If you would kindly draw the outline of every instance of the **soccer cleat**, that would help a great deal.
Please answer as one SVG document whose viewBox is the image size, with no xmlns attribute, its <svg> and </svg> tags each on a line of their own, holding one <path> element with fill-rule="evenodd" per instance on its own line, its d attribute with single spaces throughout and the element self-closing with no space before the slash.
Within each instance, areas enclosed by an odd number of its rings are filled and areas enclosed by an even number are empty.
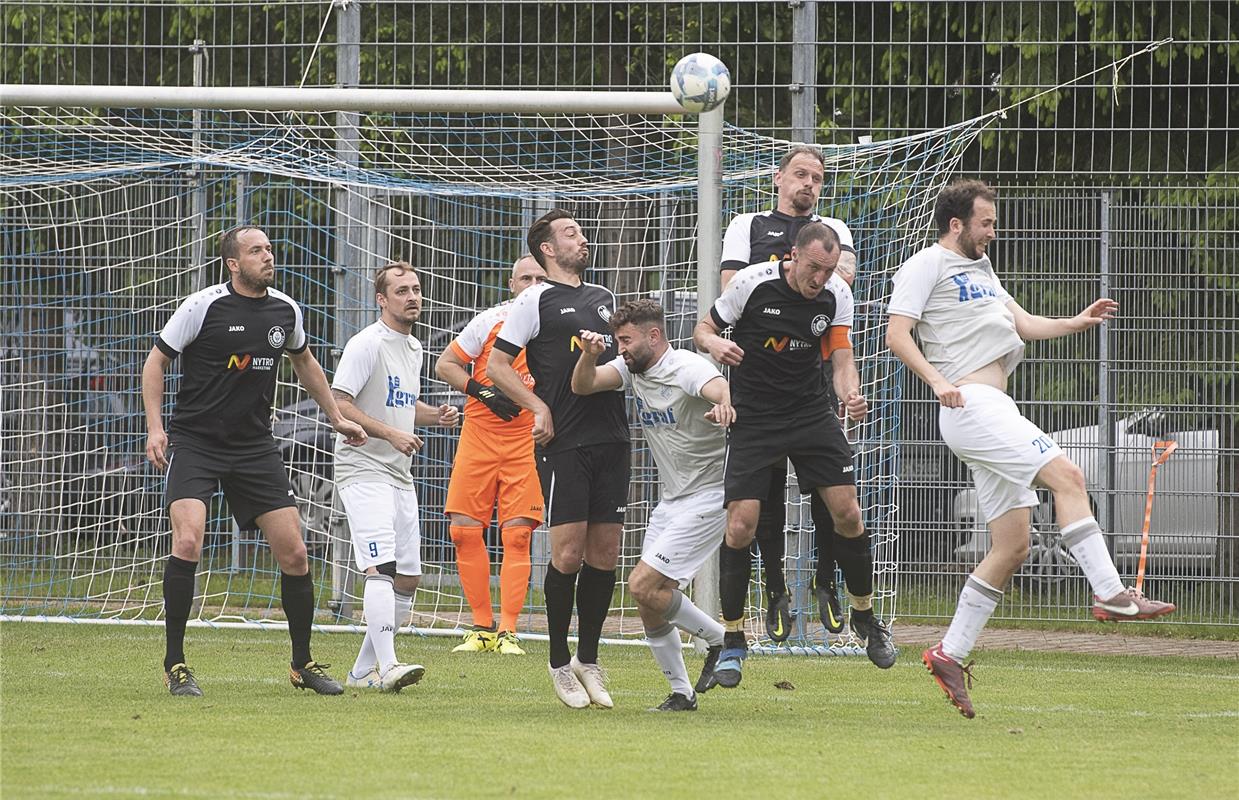
<svg viewBox="0 0 1239 800">
<path fill-rule="evenodd" d="M 784 593 L 774 598 L 768 598 L 768 605 L 766 615 L 766 628 L 769 638 L 776 643 L 781 643 L 787 640 L 791 633 L 792 621 L 790 611 L 790 598 L 788 594 Z"/>
<path fill-rule="evenodd" d="M 971 719 L 976 716 L 968 693 L 973 680 L 971 669 L 973 662 L 963 665 L 943 653 L 941 642 L 923 652 L 922 660 L 928 670 L 946 694 L 948 699 L 960 712 L 964 717 Z"/>
<path fill-rule="evenodd" d="M 512 632 L 504 631 L 499 633 L 493 649 L 494 651 L 504 655 L 524 655 L 525 651 L 520 646 L 518 637 Z"/>
<path fill-rule="evenodd" d="M 570 664 L 558 668 L 548 667 L 556 694 L 563 703 L 571 708 L 582 709 L 590 705 L 590 698 L 584 687 L 575 675 Z"/>
<path fill-rule="evenodd" d="M 708 646 L 705 660 L 699 677 L 694 687 L 695 692 L 699 693 L 707 691 L 717 684 L 714 677 L 714 673 L 722 647 L 721 645 Z"/>
<path fill-rule="evenodd" d="M 463 643 L 453 648 L 453 652 L 488 652 L 494 650 L 498 639 L 498 634 L 494 631 L 484 628 L 475 627 L 465 634 Z"/>
<path fill-rule="evenodd" d="M 876 666 L 882 669 L 887 669 L 893 666 L 897 657 L 897 651 L 893 643 L 889 629 L 882 621 L 872 614 L 858 614 L 854 611 L 851 616 L 852 631 L 858 638 L 866 643 L 866 654 L 870 661 Z"/>
<path fill-rule="evenodd" d="M 833 634 L 841 632 L 843 628 L 843 613 L 837 590 L 833 582 L 825 586 L 819 585 L 815 574 L 813 581 L 813 588 L 819 608 L 820 619 L 826 631 Z"/>
<path fill-rule="evenodd" d="M 1151 619 L 1169 614 L 1176 610 L 1176 605 L 1148 599 L 1138 590 L 1133 587 L 1129 587 L 1113 597 L 1104 601 L 1095 596 L 1091 612 L 1097 621 L 1115 621 Z"/>
<path fill-rule="evenodd" d="M 197 683 L 190 669 L 183 663 L 178 663 L 165 673 L 165 683 L 171 695 L 176 696 L 189 696 L 202 697 L 203 693 Z"/>
<path fill-rule="evenodd" d="M 690 698 L 677 692 L 672 692 L 659 706 L 650 710 L 655 711 L 694 711 L 698 710 L 697 700 L 695 696 Z"/>
<path fill-rule="evenodd" d="M 714 684 L 726 688 L 733 688 L 741 683 L 742 673 L 742 664 L 747 655 L 747 649 L 741 648 L 725 648 L 720 652 L 718 661 L 713 670 L 712 675 Z"/>
<path fill-rule="evenodd" d="M 591 703 L 603 708 L 613 708 L 613 702 L 605 687 L 604 683 L 606 676 L 604 671 L 599 665 L 580 662 L 574 655 L 569 665 L 575 676 L 584 688 Z"/>
<path fill-rule="evenodd" d="M 367 689 L 376 689 L 380 688 L 380 677 L 376 666 L 370 668 L 367 672 L 360 677 L 356 676 L 350 671 L 346 677 L 345 686 L 350 688 Z"/>
<path fill-rule="evenodd" d="M 425 673 L 425 669 L 422 665 L 397 663 L 388 668 L 379 678 L 379 687 L 382 692 L 398 693 L 404 687 L 418 682 Z"/>
<path fill-rule="evenodd" d="M 310 689 L 321 695 L 339 695 L 343 693 L 343 687 L 328 675 L 325 670 L 331 665 L 311 661 L 299 668 L 290 666 L 289 675 L 291 684 L 300 689 Z"/>
</svg>

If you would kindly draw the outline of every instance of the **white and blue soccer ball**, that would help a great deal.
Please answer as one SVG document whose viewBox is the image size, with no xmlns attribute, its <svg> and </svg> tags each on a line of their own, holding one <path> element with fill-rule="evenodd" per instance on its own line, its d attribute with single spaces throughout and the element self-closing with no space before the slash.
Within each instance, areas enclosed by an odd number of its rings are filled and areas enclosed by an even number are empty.
<svg viewBox="0 0 1239 800">
<path fill-rule="evenodd" d="M 673 95 L 680 105 L 690 112 L 703 112 L 711 110 L 723 103 L 730 92 L 731 82 L 728 69 L 720 60 L 709 54 L 700 52 L 687 55 L 678 61 L 671 73 L 670 86 Z"/>
</svg>

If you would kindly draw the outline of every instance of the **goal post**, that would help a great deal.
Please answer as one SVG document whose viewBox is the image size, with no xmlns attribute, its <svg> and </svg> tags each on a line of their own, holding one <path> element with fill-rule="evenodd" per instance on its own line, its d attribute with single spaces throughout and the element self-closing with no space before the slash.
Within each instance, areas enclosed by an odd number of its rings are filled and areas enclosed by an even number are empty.
<svg viewBox="0 0 1239 800">
<path fill-rule="evenodd" d="M 0 476 L 0 616 L 152 623 L 162 616 L 160 577 L 170 535 L 159 503 L 160 478 L 143 460 L 144 423 L 136 385 L 153 337 L 182 298 L 218 271 L 212 234 L 243 220 L 268 229 L 277 250 L 278 286 L 301 302 L 314 351 L 330 372 L 347 337 L 376 314 L 366 277 L 383 261 L 399 257 L 418 264 L 428 300 L 415 333 L 427 347 L 424 394 L 460 403 L 433 374 L 433 360 L 476 312 L 506 298 L 506 270 L 521 252 L 528 223 L 555 204 L 570 208 L 591 232 L 592 280 L 613 288 L 620 300 L 656 296 L 667 310 L 669 339 L 690 347 L 692 327 L 717 296 L 723 219 L 773 205 L 771 176 L 787 142 L 724 125 L 721 108 L 692 119 L 668 93 L 0 86 L 0 95 L 0 228 L 11 243 L 0 255 L 7 294 L 0 315 L 5 413 L 0 439 L 6 471 Z M 882 344 L 884 286 L 900 259 L 925 240 L 933 199 L 984 122 L 879 143 L 824 148 L 828 184 L 822 211 L 846 220 L 856 235 L 863 273 L 857 282 L 856 353 L 873 412 L 857 433 L 858 484 L 867 525 L 874 532 L 879 611 L 893 617 L 899 516 L 896 479 L 899 420 L 897 369 Z M 295 489 L 320 592 L 318 624 L 356 630 L 349 547 L 331 476 L 331 431 L 286 368 L 277 390 L 274 431 Z M 235 530 L 219 497 L 212 503 L 193 616 L 198 624 L 266 624 L 280 615 L 275 566 L 255 533 Z M 424 578 L 413 623 L 421 631 L 453 632 L 468 621 L 442 509 L 455 435 L 432 430 L 414 467 L 423 513 Z M 635 566 L 649 513 L 657 500 L 657 475 L 638 428 L 634 427 L 633 480 L 621 554 L 622 569 Z M 805 500 L 789 487 L 787 581 L 794 588 L 810 580 L 811 538 Z M 547 563 L 545 531 L 535 534 L 534 575 L 521 633 L 544 632 L 540 575 Z M 621 585 L 604 633 L 609 639 L 632 640 L 643 634 L 633 601 Z M 763 638 L 761 584 L 756 581 L 745 616 L 754 639 Z M 798 644 L 806 653 L 839 650 L 818 627 Z M 716 612 L 717 574 L 705 574 L 693 592 Z"/>
</svg>

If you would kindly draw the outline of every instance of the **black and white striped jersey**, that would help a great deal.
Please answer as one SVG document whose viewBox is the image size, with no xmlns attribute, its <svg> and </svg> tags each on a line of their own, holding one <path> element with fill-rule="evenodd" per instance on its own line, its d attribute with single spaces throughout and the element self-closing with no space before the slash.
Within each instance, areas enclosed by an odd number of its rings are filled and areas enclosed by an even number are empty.
<svg viewBox="0 0 1239 800">
<path fill-rule="evenodd" d="M 252 298 L 235 292 L 230 281 L 199 291 L 182 302 L 157 337 L 156 346 L 171 359 L 181 358 L 182 378 L 168 430 L 173 443 L 187 440 L 210 446 L 226 446 L 234 450 L 249 444 L 269 446 L 271 439 L 271 417 L 280 358 L 284 351 L 301 352 L 307 344 L 300 307 L 288 296 L 271 288 L 263 298 Z"/>
<path fill-rule="evenodd" d="M 840 220 L 815 214 L 804 216 L 789 216 L 774 209 L 763 212 L 740 214 L 731 221 L 725 234 L 722 251 L 721 270 L 740 270 L 749 265 L 789 258 L 796 238 L 803 226 L 810 222 L 824 222 L 838 234 L 843 252 L 855 252 L 852 234 L 846 224 Z"/>
<path fill-rule="evenodd" d="M 833 412 L 831 394 L 822 370 L 822 360 L 831 350 L 832 328 L 836 342 L 845 337 L 853 318 L 853 298 L 849 287 L 837 276 L 832 276 L 815 299 L 807 299 L 788 285 L 785 272 L 788 262 L 781 261 L 770 264 L 754 264 L 739 271 L 710 310 L 712 320 L 720 330 L 733 326 L 732 339 L 744 352 L 742 362 L 731 370 L 732 399 L 739 419 L 758 424 L 767 419 L 776 424 L 791 418 L 805 418 Z"/>
<path fill-rule="evenodd" d="M 551 410 L 555 437 L 539 451 L 553 453 L 587 445 L 630 441 L 623 391 L 603 392 L 586 396 L 574 394 L 571 389 L 571 375 L 581 352 L 580 329 L 604 334 L 608 344 L 598 363 L 607 363 L 618 354 L 608 321 L 616 306 L 612 291 L 596 284 L 584 283 L 574 286 L 548 280 L 522 292 L 515 300 L 496 338 L 494 347 L 514 357 L 524 349 L 535 393 Z"/>
</svg>

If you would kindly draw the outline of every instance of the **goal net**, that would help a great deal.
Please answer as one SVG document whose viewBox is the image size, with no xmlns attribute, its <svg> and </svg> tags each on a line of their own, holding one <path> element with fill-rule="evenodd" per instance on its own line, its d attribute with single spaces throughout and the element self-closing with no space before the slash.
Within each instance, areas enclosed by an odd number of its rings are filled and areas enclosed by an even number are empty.
<svg viewBox="0 0 1239 800">
<path fill-rule="evenodd" d="M 151 110 L 112 108 L 0 107 L 0 228 L 3 232 L 0 352 L 4 401 L 0 426 L 0 613 L 5 617 L 158 623 L 162 613 L 161 577 L 170 546 L 169 522 L 161 506 L 162 475 L 146 463 L 139 372 L 159 329 L 186 294 L 225 279 L 214 241 L 220 231 L 244 221 L 264 228 L 275 245 L 278 287 L 302 304 L 312 349 L 330 376 L 345 340 L 377 316 L 369 275 L 387 260 L 406 259 L 419 268 L 427 303 L 415 331 L 428 352 L 423 400 L 458 404 L 464 399 L 434 378 L 434 360 L 475 313 L 507 298 L 507 274 L 531 221 L 554 206 L 572 210 L 593 244 L 590 280 L 612 288 L 620 300 L 651 296 L 663 301 L 675 345 L 689 347 L 697 306 L 698 165 L 696 120 L 681 116 L 485 113 L 371 113 Z M 871 416 L 853 432 L 862 511 L 875 540 L 878 612 L 895 614 L 895 540 L 912 521 L 900 517 L 897 484 L 900 425 L 897 364 L 884 349 L 884 299 L 891 271 L 928 238 L 932 201 L 985 121 L 881 143 L 826 148 L 827 184 L 820 209 L 852 226 L 859 255 L 855 344 Z M 317 622 L 324 627 L 360 625 L 360 600 L 344 516 L 334 500 L 330 428 L 283 364 L 272 422 L 297 498 L 319 594 Z M 279 624 L 278 568 L 257 531 L 237 530 L 220 495 L 211 503 L 192 616 L 197 624 Z M 421 507 L 424 575 L 411 624 L 419 631 L 449 631 L 469 623 L 442 508 L 455 446 L 455 434 L 431 428 L 413 465 Z M 727 127 L 722 146 L 722 217 L 774 206 L 772 171 L 789 143 Z M 656 469 L 634 424 L 633 477 L 622 546 L 621 580 L 636 563 L 648 515 L 658 500 Z M 788 490 L 787 575 L 800 620 L 817 620 L 807 586 L 813 569 L 811 520 L 792 480 Z M 546 631 L 541 588 L 549 550 L 544 529 L 533 541 L 534 572 L 521 632 Z M 643 635 L 634 602 L 620 583 L 605 634 L 620 639 Z M 843 652 L 848 644 L 810 623 L 792 641 L 809 652 Z M 755 579 L 748 617 L 752 640 L 763 638 L 762 585 Z M 165 415 L 177 388 L 175 363 L 166 384 Z M 487 538 L 497 565 L 498 543 L 492 526 Z"/>
</svg>

